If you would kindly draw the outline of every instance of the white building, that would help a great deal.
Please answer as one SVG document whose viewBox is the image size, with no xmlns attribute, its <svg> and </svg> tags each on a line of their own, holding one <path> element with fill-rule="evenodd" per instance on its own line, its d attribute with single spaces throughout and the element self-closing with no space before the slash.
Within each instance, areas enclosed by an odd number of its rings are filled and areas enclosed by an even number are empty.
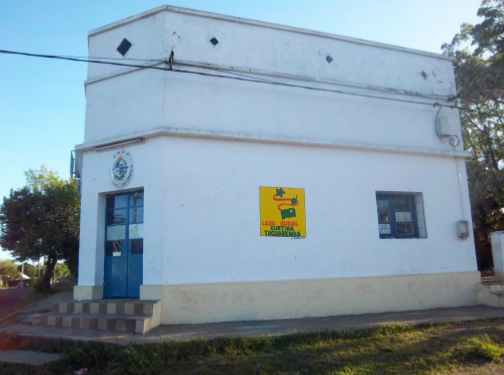
<svg viewBox="0 0 504 375">
<path fill-rule="evenodd" d="M 109 57 L 120 63 L 140 66 L 89 64 L 86 86 L 87 107 L 84 143 L 76 146 L 77 160 L 82 179 L 82 206 L 79 281 L 74 293 L 76 300 L 127 297 L 162 301 L 161 324 L 307 317 L 476 305 L 474 286 L 479 282 L 473 242 L 457 232 L 458 221 L 471 222 L 465 166 L 458 110 L 451 109 L 456 92 L 452 61 L 440 55 L 323 33 L 167 6 L 89 32 L 89 57 Z"/>
</svg>

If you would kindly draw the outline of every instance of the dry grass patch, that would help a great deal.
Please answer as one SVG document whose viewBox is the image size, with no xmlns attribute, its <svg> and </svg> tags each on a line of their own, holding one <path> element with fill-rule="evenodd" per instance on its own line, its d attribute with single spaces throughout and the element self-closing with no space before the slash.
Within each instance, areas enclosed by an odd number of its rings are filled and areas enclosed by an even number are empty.
<svg viewBox="0 0 504 375">
<path fill-rule="evenodd" d="M 280 375 L 294 374 L 347 375 L 446 375 L 450 374 L 481 375 L 504 373 L 503 355 L 504 351 L 504 318 L 471 322 L 419 326 L 415 327 L 401 325 L 346 332 L 325 332 L 317 334 L 299 334 L 276 337 L 267 337 L 248 339 L 231 339 L 199 340 L 183 343 L 169 343 L 139 346 L 131 346 L 124 348 L 100 345 L 60 343 L 44 349 L 63 353 L 64 359 L 56 364 L 28 372 L 34 374 L 68 374 L 77 369 L 84 367 L 91 369 L 89 374 L 175 374 L 194 375 L 198 374 L 217 375 L 235 374 Z M 9 368 L 0 366 L 0 374 L 26 374 L 26 368 Z"/>
</svg>

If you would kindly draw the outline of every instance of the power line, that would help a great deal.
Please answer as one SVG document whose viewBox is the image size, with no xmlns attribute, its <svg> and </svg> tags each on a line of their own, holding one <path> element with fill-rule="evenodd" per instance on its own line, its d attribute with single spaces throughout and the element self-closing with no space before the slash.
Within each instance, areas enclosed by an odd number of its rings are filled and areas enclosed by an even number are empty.
<svg viewBox="0 0 504 375">
<path fill-rule="evenodd" d="M 262 83 L 293 88 L 299 88 L 308 90 L 335 93 L 345 95 L 356 96 L 384 100 L 394 101 L 404 103 L 444 107 L 454 109 L 461 109 L 455 105 L 447 105 L 436 102 L 432 103 L 405 99 L 392 98 L 374 95 L 341 90 L 329 89 L 315 87 L 295 84 L 291 84 L 283 82 L 267 80 L 263 80 L 259 78 L 252 77 L 248 78 L 240 77 L 232 77 L 215 74 L 183 70 L 177 69 L 173 69 L 174 72 L 191 74 L 207 76 L 219 78 L 224 78 L 242 81 Z M 228 73 L 225 71 L 219 71 L 219 72 Z"/>
<path fill-rule="evenodd" d="M 162 63 L 166 62 L 166 60 L 156 59 L 147 59 L 131 58 L 123 57 L 119 58 L 109 57 L 105 57 L 85 56 L 79 56 L 65 55 L 61 55 L 61 57 L 65 57 L 83 59 L 104 60 L 110 60 L 115 61 L 113 60 L 122 61 L 126 60 L 133 61 L 143 61 L 157 63 Z"/>
<path fill-rule="evenodd" d="M 6 54 L 17 55 L 32 57 L 65 60 L 79 62 L 93 63 L 100 64 L 131 67 L 141 68 L 145 68 L 161 70 L 167 70 L 166 68 L 162 68 L 153 66 L 142 65 L 122 63 L 114 62 L 99 60 L 100 58 L 93 59 L 67 56 L 55 55 L 38 54 L 23 52 L 4 50 L 0 50 L 0 53 Z"/>
<path fill-rule="evenodd" d="M 214 68 L 205 68 L 222 74 L 210 73 L 179 69 L 174 69 L 172 65 L 174 62 L 171 60 L 151 60 L 129 59 L 127 60 L 142 61 L 148 61 L 152 62 L 170 64 L 169 68 L 150 65 L 123 63 L 105 60 L 116 60 L 113 58 L 103 58 L 99 57 L 89 58 L 70 56 L 39 54 L 6 50 L 0 50 L 0 53 L 5 54 L 18 55 L 30 57 L 53 59 L 90 63 L 109 65 L 130 67 L 142 69 L 150 69 L 211 77 L 258 83 L 267 84 L 278 86 L 303 89 L 314 91 L 333 93 L 344 95 L 363 97 L 373 99 L 393 101 L 402 103 L 423 105 L 443 108 L 457 109 L 468 112 L 478 112 L 470 109 L 464 109 L 456 105 L 452 105 L 442 104 L 438 102 L 429 102 L 406 99 L 394 98 L 370 94 L 341 90 L 331 89 L 302 85 L 270 80 L 231 72 Z M 178 65 L 184 65 L 179 63 L 174 63 Z"/>
</svg>

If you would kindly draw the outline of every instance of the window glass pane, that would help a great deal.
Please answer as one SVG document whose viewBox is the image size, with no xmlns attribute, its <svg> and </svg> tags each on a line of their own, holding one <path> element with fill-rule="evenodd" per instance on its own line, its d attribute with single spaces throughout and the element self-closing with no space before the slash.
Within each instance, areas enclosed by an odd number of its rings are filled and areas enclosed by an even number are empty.
<svg viewBox="0 0 504 375">
<path fill-rule="evenodd" d="M 395 216 L 396 222 L 410 222 L 412 221 L 412 217 L 411 212 L 395 212 Z"/>
<path fill-rule="evenodd" d="M 379 234 L 391 234 L 391 229 L 390 224 L 379 224 Z"/>
<path fill-rule="evenodd" d="M 379 210 L 380 209 L 387 209 L 388 207 L 388 201 L 386 200 L 378 200 L 377 202 Z"/>
<path fill-rule="evenodd" d="M 108 209 L 118 208 L 122 208 L 127 206 L 127 195 L 123 194 L 122 195 L 118 195 L 110 196 L 107 197 L 107 203 Z"/>
<path fill-rule="evenodd" d="M 106 256 L 121 256 L 122 252 L 122 242 L 120 241 L 112 241 L 106 243 Z"/>
<path fill-rule="evenodd" d="M 116 195 L 115 198 L 115 208 L 127 207 L 127 195 Z"/>
<path fill-rule="evenodd" d="M 378 222 L 380 238 L 426 238 L 426 227 L 422 193 L 384 192 L 376 192 L 376 196 L 378 216 Z"/>
<path fill-rule="evenodd" d="M 143 238 L 143 234 L 144 224 L 130 224 L 129 227 L 129 237 L 130 239 L 137 238 Z"/>
<path fill-rule="evenodd" d="M 143 239 L 136 239 L 131 241 L 131 254 L 143 254 Z"/>
<path fill-rule="evenodd" d="M 121 240 L 125 239 L 126 235 L 126 226 L 124 225 L 118 225 L 116 226 L 108 226 L 107 228 L 106 239 L 110 241 L 111 240 Z"/>
<path fill-rule="evenodd" d="M 143 206 L 143 191 L 139 191 L 130 194 L 130 205 L 131 207 L 138 206 Z"/>
<path fill-rule="evenodd" d="M 387 211 L 379 211 L 378 214 L 379 219 L 379 223 L 389 223 L 390 221 L 390 213 Z"/>
<path fill-rule="evenodd" d="M 408 201 L 400 199 L 398 199 L 395 203 L 394 205 L 394 209 L 400 211 L 409 211 L 410 209 L 410 204 Z"/>
<path fill-rule="evenodd" d="M 400 235 L 412 235 L 414 234 L 413 225 L 410 221 L 409 223 L 397 223 L 397 234 Z"/>
<path fill-rule="evenodd" d="M 126 209 L 117 209 L 115 210 L 109 210 L 107 213 L 107 223 L 108 225 L 119 224 L 125 224 L 126 222 Z"/>
<path fill-rule="evenodd" d="M 143 218 L 143 207 L 134 207 L 130 209 L 129 223 L 140 223 L 144 221 Z"/>
<path fill-rule="evenodd" d="M 107 208 L 114 208 L 114 196 L 107 196 L 106 201 L 107 199 Z"/>
</svg>

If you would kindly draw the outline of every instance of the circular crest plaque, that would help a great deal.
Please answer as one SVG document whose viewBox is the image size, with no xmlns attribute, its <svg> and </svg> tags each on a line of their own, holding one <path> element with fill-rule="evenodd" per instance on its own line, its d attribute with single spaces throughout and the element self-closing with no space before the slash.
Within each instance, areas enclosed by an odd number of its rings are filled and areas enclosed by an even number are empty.
<svg viewBox="0 0 504 375">
<path fill-rule="evenodd" d="M 110 175 L 112 183 L 116 188 L 123 188 L 127 186 L 130 182 L 133 175 L 134 167 L 133 160 L 131 154 L 125 150 L 118 150 L 113 156 L 113 162 L 110 169 Z"/>
</svg>

